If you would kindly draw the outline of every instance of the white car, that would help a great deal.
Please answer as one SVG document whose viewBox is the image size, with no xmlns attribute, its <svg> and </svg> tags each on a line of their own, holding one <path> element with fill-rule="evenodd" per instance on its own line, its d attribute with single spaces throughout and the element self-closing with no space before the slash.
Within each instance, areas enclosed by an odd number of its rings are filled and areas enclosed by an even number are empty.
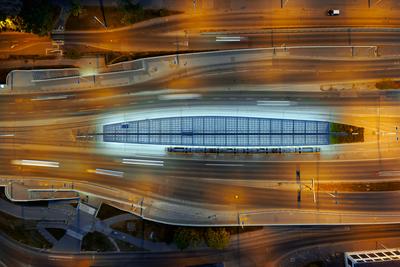
<svg viewBox="0 0 400 267">
<path fill-rule="evenodd" d="M 338 9 L 329 9 L 327 13 L 329 16 L 336 16 L 340 15 L 340 10 Z"/>
</svg>

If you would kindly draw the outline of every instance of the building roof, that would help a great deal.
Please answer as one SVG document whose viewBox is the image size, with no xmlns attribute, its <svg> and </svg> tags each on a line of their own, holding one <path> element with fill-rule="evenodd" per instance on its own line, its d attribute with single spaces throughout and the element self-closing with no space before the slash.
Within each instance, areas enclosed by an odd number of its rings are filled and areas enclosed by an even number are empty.
<svg viewBox="0 0 400 267">
<path fill-rule="evenodd" d="M 346 252 L 345 254 L 346 260 L 354 263 L 354 267 L 362 267 L 364 266 L 369 267 L 380 266 L 378 267 L 393 266 L 400 266 L 400 252 L 397 248 L 395 249 L 390 249 L 374 250 L 368 251 Z"/>
</svg>

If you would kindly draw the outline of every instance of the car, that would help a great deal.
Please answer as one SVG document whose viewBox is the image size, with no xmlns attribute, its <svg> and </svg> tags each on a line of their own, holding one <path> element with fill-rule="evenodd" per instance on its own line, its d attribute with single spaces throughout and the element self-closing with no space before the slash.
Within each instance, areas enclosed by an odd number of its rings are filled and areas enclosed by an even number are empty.
<svg viewBox="0 0 400 267">
<path fill-rule="evenodd" d="M 329 16 L 336 16 L 340 15 L 340 10 L 338 9 L 329 9 L 327 13 Z"/>
</svg>

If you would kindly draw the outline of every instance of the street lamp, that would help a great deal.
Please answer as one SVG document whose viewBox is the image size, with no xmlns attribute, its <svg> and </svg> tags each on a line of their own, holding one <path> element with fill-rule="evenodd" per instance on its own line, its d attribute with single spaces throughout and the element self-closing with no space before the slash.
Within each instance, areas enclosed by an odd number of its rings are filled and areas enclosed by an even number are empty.
<svg viewBox="0 0 400 267">
<path fill-rule="evenodd" d="M 97 18 L 97 16 L 93 16 L 93 17 L 95 20 L 96 21 L 102 25 L 105 29 L 107 29 L 106 25 Z"/>
</svg>

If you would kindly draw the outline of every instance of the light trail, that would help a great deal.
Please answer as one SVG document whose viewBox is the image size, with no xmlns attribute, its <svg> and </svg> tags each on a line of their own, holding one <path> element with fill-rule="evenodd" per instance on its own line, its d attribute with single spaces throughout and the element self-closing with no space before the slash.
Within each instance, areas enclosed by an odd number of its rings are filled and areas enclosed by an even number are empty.
<svg viewBox="0 0 400 267">
<path fill-rule="evenodd" d="M 59 166 L 59 162 L 48 161 L 32 160 L 27 160 L 23 159 L 25 160 L 14 160 L 13 159 L 12 164 L 16 165 L 31 166 L 45 167 L 58 168 Z"/>
<path fill-rule="evenodd" d="M 379 176 L 400 176 L 400 171 L 380 171 L 379 174 Z"/>
<path fill-rule="evenodd" d="M 233 37 L 225 36 L 223 37 L 216 37 L 216 42 L 240 42 L 242 38 L 240 37 Z"/>
<path fill-rule="evenodd" d="M 123 177 L 124 175 L 124 173 L 119 171 L 110 170 L 102 169 L 95 169 L 97 170 L 92 171 L 94 170 L 88 170 L 89 173 L 93 173 L 94 171 L 94 173 L 108 176 L 119 177 Z"/>
<path fill-rule="evenodd" d="M 210 163 L 208 164 L 204 164 L 207 166 L 220 166 L 233 167 L 237 167 L 244 166 L 244 164 L 224 164 Z"/>
<path fill-rule="evenodd" d="M 257 101 L 257 105 L 262 106 L 290 106 L 292 105 L 292 101 L 263 101 L 259 100 L 261 101 Z"/>
<path fill-rule="evenodd" d="M 162 100 L 182 100 L 193 99 L 197 99 L 201 98 L 201 95 L 199 94 L 166 94 L 168 95 L 163 95 L 159 96 L 159 99 Z"/>
<path fill-rule="evenodd" d="M 163 161 L 151 160 L 132 159 L 123 159 L 122 162 L 124 164 L 140 165 L 153 166 L 160 166 L 160 167 L 164 166 L 164 162 Z"/>
<path fill-rule="evenodd" d="M 14 134 L 0 134 L 0 137 L 13 137 L 16 135 Z"/>
<path fill-rule="evenodd" d="M 61 95 L 57 96 L 58 95 L 54 96 L 39 96 L 35 98 L 30 99 L 33 101 L 38 101 L 55 100 L 61 100 L 66 99 L 72 96 L 73 95 Z"/>
</svg>

